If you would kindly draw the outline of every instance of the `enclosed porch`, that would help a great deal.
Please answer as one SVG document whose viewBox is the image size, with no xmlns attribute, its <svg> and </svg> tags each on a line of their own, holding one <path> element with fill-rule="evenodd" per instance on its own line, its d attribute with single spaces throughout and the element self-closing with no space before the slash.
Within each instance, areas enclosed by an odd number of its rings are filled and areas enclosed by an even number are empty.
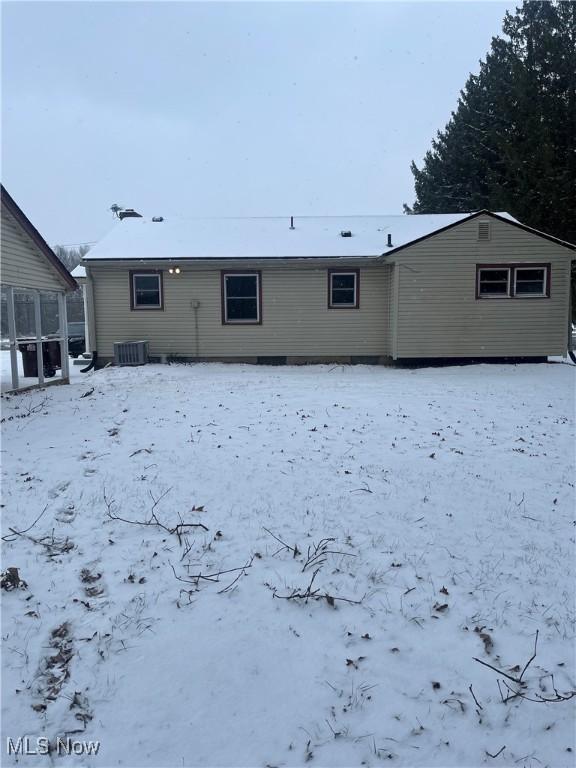
<svg viewBox="0 0 576 768">
<path fill-rule="evenodd" d="M 0 289 L 2 306 L 1 318 L 2 354 L 0 359 L 1 393 L 20 391 L 32 388 L 69 382 L 69 367 L 67 323 L 66 292 L 34 290 L 24 287 L 1 285 Z"/>
</svg>

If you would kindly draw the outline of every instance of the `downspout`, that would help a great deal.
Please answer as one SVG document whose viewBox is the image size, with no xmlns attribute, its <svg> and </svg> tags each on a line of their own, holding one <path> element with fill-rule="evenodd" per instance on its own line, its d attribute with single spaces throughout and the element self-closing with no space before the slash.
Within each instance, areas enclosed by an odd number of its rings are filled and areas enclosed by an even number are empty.
<svg viewBox="0 0 576 768">
<path fill-rule="evenodd" d="M 92 359 L 87 367 L 80 369 L 82 373 L 88 372 L 96 366 L 98 356 L 97 349 L 94 292 L 94 285 L 92 275 L 89 267 L 86 267 L 86 277 L 84 297 L 85 301 L 85 310 L 86 326 L 88 331 L 87 344 L 89 344 L 92 355 Z"/>
</svg>

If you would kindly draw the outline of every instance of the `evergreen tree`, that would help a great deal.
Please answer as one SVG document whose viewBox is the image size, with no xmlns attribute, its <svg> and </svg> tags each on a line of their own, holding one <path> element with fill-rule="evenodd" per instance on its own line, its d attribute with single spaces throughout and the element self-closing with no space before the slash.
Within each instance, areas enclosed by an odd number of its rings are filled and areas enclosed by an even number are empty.
<svg viewBox="0 0 576 768">
<path fill-rule="evenodd" d="M 503 25 L 503 35 L 493 38 L 490 49 L 477 74 L 470 75 L 449 122 L 436 136 L 419 169 L 414 162 L 411 167 L 415 180 L 416 202 L 407 212 L 422 213 L 472 211 L 483 208 L 508 211 L 521 221 L 576 244 L 576 2 L 525 2 L 514 14 L 506 13 Z"/>
</svg>

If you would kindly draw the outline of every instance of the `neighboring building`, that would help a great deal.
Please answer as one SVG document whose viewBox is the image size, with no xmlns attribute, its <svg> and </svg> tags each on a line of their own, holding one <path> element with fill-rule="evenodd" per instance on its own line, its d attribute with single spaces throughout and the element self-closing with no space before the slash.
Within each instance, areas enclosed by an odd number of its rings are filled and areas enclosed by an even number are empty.
<svg viewBox="0 0 576 768">
<path fill-rule="evenodd" d="M 539 358 L 567 353 L 569 331 L 570 264 L 576 247 L 515 221 L 508 215 L 484 211 L 468 214 L 243 219 L 165 219 L 125 218 L 85 256 L 87 309 L 91 343 L 101 363 L 113 359 L 113 342 L 147 340 L 152 359 L 210 360 L 293 363 L 319 361 L 381 362 L 425 358 Z"/>
<path fill-rule="evenodd" d="M 46 383 L 44 374 L 56 367 L 61 368 L 61 377 L 54 380 L 60 383 L 68 381 L 67 325 L 65 293 L 78 288 L 76 282 L 20 208 L 2 185 L 1 189 L 0 282 L 6 307 L 10 354 L 10 370 L 5 389 L 18 389 L 21 383 L 27 386 L 36 383 L 42 385 Z M 16 293 L 25 293 L 27 297 L 32 297 L 33 307 L 34 332 L 23 335 L 17 327 L 14 305 Z M 40 307 L 42 294 L 57 295 L 59 331 L 47 337 L 43 332 Z M 35 382 L 31 382 L 29 375 L 24 382 L 18 364 L 18 348 L 24 344 L 33 349 L 36 355 L 36 371 Z M 49 353 L 53 359 L 47 360 Z M 55 356 L 54 349 L 59 353 Z"/>
</svg>

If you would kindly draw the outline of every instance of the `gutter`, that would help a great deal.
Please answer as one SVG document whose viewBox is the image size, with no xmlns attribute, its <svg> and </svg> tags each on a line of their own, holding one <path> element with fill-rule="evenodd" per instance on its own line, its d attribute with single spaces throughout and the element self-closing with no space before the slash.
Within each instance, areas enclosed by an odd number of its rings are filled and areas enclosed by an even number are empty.
<svg viewBox="0 0 576 768">
<path fill-rule="evenodd" d="M 109 264 L 147 264 L 152 262 L 162 264 L 180 264 L 184 263 L 191 264 L 198 262 L 204 263 L 233 262 L 244 262 L 248 263 L 265 262 L 280 263 L 284 261 L 294 261 L 311 262 L 349 260 L 371 260 L 378 261 L 387 254 L 375 254 L 366 255 L 352 255 L 294 256 L 233 256 L 225 257 L 221 256 L 199 257 L 184 257 L 180 258 L 174 257 L 165 258 L 159 257 L 135 258 L 118 257 L 102 258 L 93 257 L 85 259 L 87 265 L 93 263 L 102 266 Z"/>
</svg>

